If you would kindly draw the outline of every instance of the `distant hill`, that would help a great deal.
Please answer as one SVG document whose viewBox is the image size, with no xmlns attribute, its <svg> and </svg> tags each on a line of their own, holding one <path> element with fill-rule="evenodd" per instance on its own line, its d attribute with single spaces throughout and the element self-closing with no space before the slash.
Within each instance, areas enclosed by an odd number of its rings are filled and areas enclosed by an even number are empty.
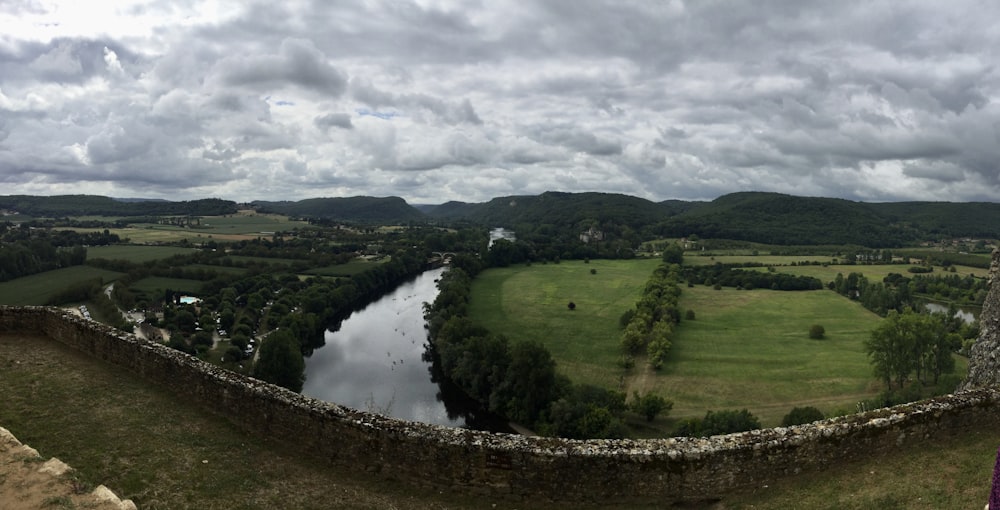
<svg viewBox="0 0 1000 510">
<path fill-rule="evenodd" d="M 342 221 L 366 223 L 394 223 L 427 220 L 426 216 L 417 209 L 407 204 L 401 197 L 376 197 L 358 196 L 353 197 L 313 198 L 293 202 L 287 201 L 277 202 L 255 201 L 250 204 L 262 212 L 270 212 L 305 218 L 330 219 Z"/>
<path fill-rule="evenodd" d="M 12 210 L 33 217 L 105 216 L 144 216 L 195 215 L 202 216 L 231 214 L 237 211 L 236 203 L 219 199 L 202 199 L 191 201 L 172 202 L 159 200 L 139 201 L 132 200 L 128 201 L 95 195 L 70 195 L 48 196 L 10 195 L 0 197 L 0 209 Z"/>
<path fill-rule="evenodd" d="M 924 240 L 963 237 L 1000 239 L 1000 204 L 981 202 L 966 203 L 926 202 L 868 203 L 821 197 L 805 197 L 765 192 L 739 192 L 719 197 L 711 202 L 665 201 L 658 203 L 627 195 L 591 192 L 573 193 L 547 192 L 537 195 L 499 197 L 483 203 L 448 202 L 438 205 L 411 206 L 399 197 L 353 197 L 313 198 L 296 201 L 256 201 L 251 204 L 259 210 L 299 217 L 363 223 L 458 222 L 535 231 L 536 236 L 575 239 L 583 229 L 595 226 L 614 235 L 679 237 L 694 234 L 704 238 L 722 238 L 783 245 L 829 244 L 854 244 L 872 247 L 894 247 Z M 209 216 L 235 213 L 236 203 L 218 199 L 173 202 L 161 200 L 121 199 L 91 195 L 31 196 L 0 196 L 0 208 L 33 217 L 100 216 L 155 216 L 178 215 Z"/>
<path fill-rule="evenodd" d="M 820 197 L 803 197 L 763 192 L 739 192 L 720 197 L 713 201 L 690 209 L 667 219 L 659 225 L 660 233 L 672 236 L 696 234 L 702 237 L 735 239 L 782 245 L 807 244 L 857 244 L 872 247 L 893 247 L 916 241 L 946 237 L 979 237 L 1000 238 L 1000 204 L 986 203 L 945 203 L 929 202 L 867 203 Z"/>
<path fill-rule="evenodd" d="M 512 227 L 520 223 L 547 224 L 557 227 L 579 227 L 588 222 L 595 222 L 599 225 L 609 223 L 637 228 L 655 223 L 686 208 L 672 202 L 658 204 L 644 199 L 626 195 L 590 192 L 586 193 L 566 193 L 552 191 L 532 196 L 511 196 L 495 198 L 486 203 L 472 204 L 457 202 L 449 202 L 427 212 L 429 216 L 442 219 L 463 220 L 493 226 Z"/>
</svg>

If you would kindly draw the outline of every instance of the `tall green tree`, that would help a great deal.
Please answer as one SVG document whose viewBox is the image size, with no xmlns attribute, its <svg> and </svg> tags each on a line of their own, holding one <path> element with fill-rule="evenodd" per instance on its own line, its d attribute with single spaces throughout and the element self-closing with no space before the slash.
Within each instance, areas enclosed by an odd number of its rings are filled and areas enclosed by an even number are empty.
<svg viewBox="0 0 1000 510">
<path fill-rule="evenodd" d="M 300 392 L 305 381 L 304 366 L 304 361 L 299 342 L 287 332 L 279 330 L 270 334 L 263 342 L 259 351 L 259 357 L 254 367 L 253 376 L 259 379 L 284 387 L 296 392 Z"/>
</svg>

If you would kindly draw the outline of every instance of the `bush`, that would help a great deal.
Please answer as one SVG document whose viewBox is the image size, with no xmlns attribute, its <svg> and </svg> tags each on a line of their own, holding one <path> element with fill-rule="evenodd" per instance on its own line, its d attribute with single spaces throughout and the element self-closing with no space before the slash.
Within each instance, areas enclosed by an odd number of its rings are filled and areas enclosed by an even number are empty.
<svg viewBox="0 0 1000 510">
<path fill-rule="evenodd" d="M 707 436 L 732 433 L 760 429 L 760 421 L 745 408 L 739 411 L 733 410 L 725 410 L 713 412 L 710 410 L 702 421 L 702 434 Z"/>
<path fill-rule="evenodd" d="M 825 335 L 825 330 L 823 326 L 819 325 L 812 325 L 809 330 L 809 339 L 823 339 Z"/>
<path fill-rule="evenodd" d="M 820 420 L 825 418 L 824 414 L 816 408 L 811 406 L 804 407 L 794 407 L 789 413 L 783 417 L 781 424 L 784 427 L 809 423 Z"/>
<path fill-rule="evenodd" d="M 696 315 L 694 311 L 690 309 L 686 311 L 685 318 L 687 320 L 695 320 L 696 316 Z"/>
</svg>

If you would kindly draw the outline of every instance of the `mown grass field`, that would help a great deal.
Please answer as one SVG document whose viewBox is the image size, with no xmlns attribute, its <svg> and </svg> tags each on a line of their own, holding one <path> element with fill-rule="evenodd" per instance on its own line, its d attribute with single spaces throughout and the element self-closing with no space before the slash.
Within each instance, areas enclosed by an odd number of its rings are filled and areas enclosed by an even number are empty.
<svg viewBox="0 0 1000 510">
<path fill-rule="evenodd" d="M 557 360 L 560 371 L 578 382 L 584 382 L 617 389 L 621 373 L 617 366 L 620 357 L 618 321 L 621 315 L 635 304 L 652 272 L 661 262 L 655 259 L 624 260 L 564 261 L 559 264 L 545 264 L 489 269 L 477 276 L 473 283 L 469 317 L 496 333 L 503 334 L 514 341 L 533 340 L 543 343 Z M 577 309 L 570 311 L 567 304 L 572 301 Z"/>
<path fill-rule="evenodd" d="M 73 285 L 97 278 L 106 284 L 116 280 L 121 277 L 122 273 L 115 272 L 83 265 L 59 269 L 19 278 L 9 281 L 0 283 L 0 304 L 21 305 L 42 305 L 47 303 L 50 298 L 64 289 Z"/>
<path fill-rule="evenodd" d="M 185 255 L 195 253 L 196 249 L 168 246 L 117 245 L 95 246 L 87 248 L 87 260 L 97 259 L 120 260 L 126 260 L 133 263 L 142 263 L 150 261 L 165 259 L 177 255 Z"/>
<path fill-rule="evenodd" d="M 87 491 L 102 483 L 145 510 L 218 508 L 263 509 L 293 508 L 402 509 L 554 508 L 552 502 L 531 500 L 514 501 L 417 488 L 293 452 L 283 443 L 244 432 L 225 418 L 191 403 L 183 394 L 144 382 L 129 371 L 94 360 L 47 339 L 0 335 L 0 391 L 5 397 L 0 403 L 0 425 L 11 430 L 20 440 L 39 450 L 43 457 L 58 457 L 76 469 L 75 478 Z M 858 462 L 833 464 L 822 472 L 801 474 L 745 492 L 720 496 L 720 502 L 682 508 L 773 509 L 901 509 L 982 508 L 987 499 L 1000 431 L 984 428 Z M 664 508 L 663 502 L 611 502 L 600 504 L 574 503 L 573 508 Z"/>
<path fill-rule="evenodd" d="M 675 331 L 670 359 L 660 372 L 652 374 L 644 367 L 635 367 L 641 390 L 652 390 L 674 401 L 673 418 L 700 417 L 708 410 L 748 408 L 767 426 L 775 426 L 795 406 L 815 406 L 828 415 L 842 408 L 853 412 L 856 402 L 876 395 L 882 388 L 874 377 L 862 344 L 882 318 L 832 291 L 715 290 L 706 285 L 682 289 L 681 308 L 695 311 L 696 320 L 683 320 Z M 809 340 L 808 331 L 812 324 L 822 325 L 827 333 L 824 340 Z"/>
<path fill-rule="evenodd" d="M 557 361 L 559 370 L 577 383 L 588 383 L 627 391 L 652 391 L 675 402 L 668 419 L 655 421 L 648 435 L 666 434 L 679 418 L 701 417 L 709 410 L 748 408 L 766 426 L 775 426 L 794 406 L 815 406 L 827 414 L 853 412 L 858 401 L 874 397 L 884 389 L 874 377 L 862 344 L 882 318 L 832 291 L 787 292 L 766 290 L 714 290 L 708 286 L 682 287 L 681 311 L 694 310 L 696 320 L 682 320 L 675 331 L 670 359 L 659 373 L 646 368 L 642 359 L 628 372 L 621 368 L 618 317 L 634 304 L 658 261 L 641 261 L 566 261 L 561 264 L 524 266 L 486 270 L 474 282 L 469 314 L 475 321 L 514 340 L 536 340 L 544 343 Z M 813 323 L 825 327 L 825 340 L 810 340 L 807 333 Z M 823 268 L 819 266 L 788 266 L 787 270 Z M 964 359 L 957 360 L 960 375 L 966 368 Z M 567 310 L 569 300 L 577 304 L 575 312 Z"/>
<path fill-rule="evenodd" d="M 156 277 L 148 277 L 140 280 L 130 285 L 130 289 L 134 292 L 138 292 L 143 293 L 149 296 L 162 298 L 164 292 L 167 288 L 176 291 L 197 294 L 201 289 L 204 282 L 196 280 L 178 278 Z"/>
</svg>

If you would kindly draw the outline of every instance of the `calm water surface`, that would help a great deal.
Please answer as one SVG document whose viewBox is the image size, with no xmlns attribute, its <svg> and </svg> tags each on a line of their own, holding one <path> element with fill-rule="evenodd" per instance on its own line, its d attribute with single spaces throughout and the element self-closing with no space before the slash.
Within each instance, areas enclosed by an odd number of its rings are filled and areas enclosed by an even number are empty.
<svg viewBox="0 0 1000 510">
<path fill-rule="evenodd" d="M 407 420 L 459 427 L 466 426 L 465 419 L 460 416 L 449 418 L 444 403 L 439 400 L 440 385 L 431 381 L 428 363 L 421 359 L 427 339 L 423 315 L 423 303 L 433 301 L 437 294 L 436 281 L 445 269 L 440 268 L 427 271 L 364 309 L 351 315 L 336 332 L 327 332 L 325 338 L 326 345 L 317 349 L 306 361 L 306 379 L 302 394 L 319 399 Z"/>
</svg>

